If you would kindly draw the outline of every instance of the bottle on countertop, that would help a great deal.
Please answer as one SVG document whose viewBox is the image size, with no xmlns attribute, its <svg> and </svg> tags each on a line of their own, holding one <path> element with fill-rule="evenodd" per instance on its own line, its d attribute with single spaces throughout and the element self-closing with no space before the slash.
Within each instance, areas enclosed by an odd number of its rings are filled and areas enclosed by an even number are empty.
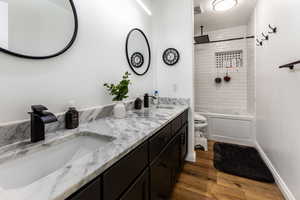
<svg viewBox="0 0 300 200">
<path fill-rule="evenodd" d="M 66 129 L 74 129 L 78 127 L 79 125 L 79 112 L 76 110 L 74 101 L 70 101 L 69 105 L 70 103 L 69 109 L 66 113 L 65 117 L 65 121 Z"/>
<path fill-rule="evenodd" d="M 137 110 L 141 110 L 142 109 L 142 105 L 143 101 L 139 98 L 137 98 L 134 103 L 134 108 Z"/>
<path fill-rule="evenodd" d="M 154 96 L 153 101 L 154 105 L 158 105 L 159 103 L 159 92 L 157 90 L 154 92 Z"/>
</svg>

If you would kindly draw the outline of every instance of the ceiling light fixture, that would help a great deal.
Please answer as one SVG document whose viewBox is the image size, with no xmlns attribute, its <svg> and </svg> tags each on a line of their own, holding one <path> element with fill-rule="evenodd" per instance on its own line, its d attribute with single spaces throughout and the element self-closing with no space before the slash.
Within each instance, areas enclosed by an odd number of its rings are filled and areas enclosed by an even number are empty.
<svg viewBox="0 0 300 200">
<path fill-rule="evenodd" d="M 152 14 L 152 13 L 142 1 L 143 0 L 136 0 L 139 5 L 144 9 L 147 14 L 151 16 Z"/>
<path fill-rule="evenodd" d="M 217 11 L 225 11 L 230 9 L 234 7 L 238 4 L 238 0 L 214 0 L 212 4 L 214 10 Z"/>
</svg>

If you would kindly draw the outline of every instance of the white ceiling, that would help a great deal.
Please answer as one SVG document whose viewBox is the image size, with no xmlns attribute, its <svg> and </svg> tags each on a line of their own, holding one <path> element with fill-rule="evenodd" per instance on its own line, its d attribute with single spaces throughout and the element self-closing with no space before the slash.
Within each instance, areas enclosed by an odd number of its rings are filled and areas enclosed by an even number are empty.
<svg viewBox="0 0 300 200">
<path fill-rule="evenodd" d="M 248 24 L 250 17 L 254 10 L 256 3 L 257 0 L 238 0 L 238 5 L 235 7 L 227 11 L 221 12 L 217 12 L 213 10 L 212 5 L 213 0 L 194 0 L 194 6 L 198 6 L 200 5 L 202 12 L 202 14 L 194 15 L 195 17 L 195 31 L 197 34 L 200 29 L 200 26 L 203 25 L 206 32 L 207 31 L 211 31 L 226 28 Z"/>
</svg>

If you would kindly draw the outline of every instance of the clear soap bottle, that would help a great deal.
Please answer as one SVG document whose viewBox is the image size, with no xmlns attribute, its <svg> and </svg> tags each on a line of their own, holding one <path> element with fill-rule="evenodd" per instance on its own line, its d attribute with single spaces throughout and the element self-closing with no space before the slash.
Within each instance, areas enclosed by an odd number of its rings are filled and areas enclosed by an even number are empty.
<svg viewBox="0 0 300 200">
<path fill-rule="evenodd" d="M 159 92 L 156 90 L 154 93 L 154 97 L 153 101 L 154 105 L 158 105 L 159 103 Z"/>
</svg>

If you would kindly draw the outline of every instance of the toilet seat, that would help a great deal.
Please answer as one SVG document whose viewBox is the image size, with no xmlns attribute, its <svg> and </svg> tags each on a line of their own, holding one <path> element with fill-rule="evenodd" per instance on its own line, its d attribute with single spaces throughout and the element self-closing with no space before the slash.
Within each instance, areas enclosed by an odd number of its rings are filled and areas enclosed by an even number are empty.
<svg viewBox="0 0 300 200">
<path fill-rule="evenodd" d="M 203 116 L 199 114 L 195 113 L 194 116 L 194 120 L 198 122 L 207 123 L 207 119 Z"/>
<path fill-rule="evenodd" d="M 195 139 L 195 148 L 198 149 L 202 149 L 202 148 L 206 151 L 208 150 L 207 139 L 204 135 L 205 130 L 208 125 L 208 120 L 203 116 L 197 113 L 194 113 L 194 117 Z"/>
<path fill-rule="evenodd" d="M 194 126 L 197 130 L 201 130 L 207 127 L 208 125 L 207 119 L 203 116 L 196 113 L 194 115 Z"/>
<path fill-rule="evenodd" d="M 195 123 L 195 128 L 200 129 L 202 129 L 208 126 L 208 123 L 197 123 L 199 124 Z"/>
</svg>

